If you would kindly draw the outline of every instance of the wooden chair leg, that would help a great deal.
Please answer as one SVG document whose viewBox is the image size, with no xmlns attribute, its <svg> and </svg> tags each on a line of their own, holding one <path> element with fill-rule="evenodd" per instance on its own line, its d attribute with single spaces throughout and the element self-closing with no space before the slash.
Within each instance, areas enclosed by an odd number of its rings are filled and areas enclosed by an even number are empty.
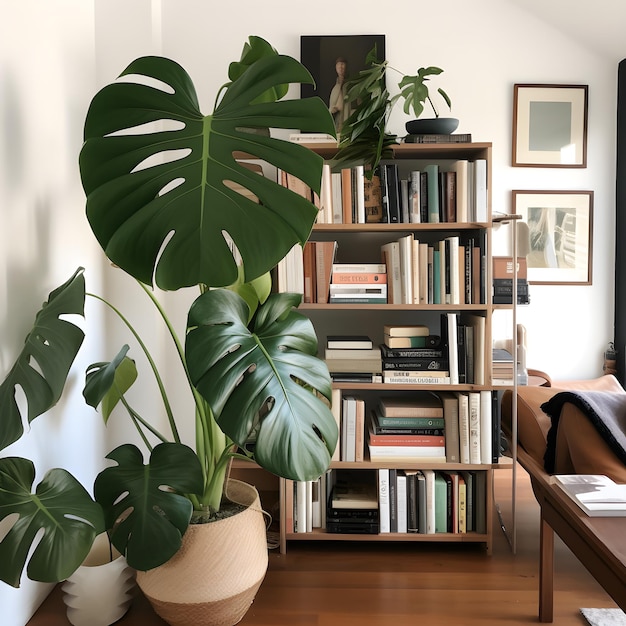
<svg viewBox="0 0 626 626">
<path fill-rule="evenodd" d="M 539 584 L 539 618 L 540 622 L 553 622 L 553 589 L 554 567 L 554 531 L 544 519 L 542 514 L 540 524 L 540 561 Z"/>
</svg>

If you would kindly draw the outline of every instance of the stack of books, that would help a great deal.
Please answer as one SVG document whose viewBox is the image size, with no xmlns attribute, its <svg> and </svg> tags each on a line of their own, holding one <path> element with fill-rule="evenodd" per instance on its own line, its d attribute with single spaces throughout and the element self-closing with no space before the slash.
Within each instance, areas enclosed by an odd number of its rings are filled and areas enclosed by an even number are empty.
<svg viewBox="0 0 626 626">
<path fill-rule="evenodd" d="M 384 325 L 384 343 L 381 347 L 383 383 L 428 384 L 443 384 L 450 383 L 449 360 L 449 354 L 441 346 L 441 337 L 437 335 L 431 335 L 428 327 L 424 325 Z"/>
<path fill-rule="evenodd" d="M 513 282 L 513 257 L 493 257 L 493 304 L 512 304 Z M 527 261 L 526 257 L 518 257 L 517 268 L 517 305 L 529 304 L 530 300 L 529 295 L 529 290 L 527 278 Z"/>
<path fill-rule="evenodd" d="M 437 395 L 426 392 L 414 394 L 409 398 L 381 398 L 379 404 L 371 414 L 368 426 L 368 444 L 371 461 L 416 460 L 426 460 L 436 462 L 446 462 L 444 415 L 442 403 Z"/>
<path fill-rule="evenodd" d="M 508 350 L 501 348 L 494 348 L 492 351 L 492 385 L 513 385 L 514 379 L 514 364 L 513 357 Z"/>
<path fill-rule="evenodd" d="M 372 340 L 367 336 L 345 335 L 343 336 L 328 336 L 325 354 L 325 361 L 334 382 L 379 382 L 382 369 L 381 349 L 374 346 Z"/>
<path fill-rule="evenodd" d="M 342 304 L 387 304 L 387 277 L 385 264 L 373 264 L 363 263 L 361 264 L 333 264 L 330 288 L 330 302 Z"/>
</svg>

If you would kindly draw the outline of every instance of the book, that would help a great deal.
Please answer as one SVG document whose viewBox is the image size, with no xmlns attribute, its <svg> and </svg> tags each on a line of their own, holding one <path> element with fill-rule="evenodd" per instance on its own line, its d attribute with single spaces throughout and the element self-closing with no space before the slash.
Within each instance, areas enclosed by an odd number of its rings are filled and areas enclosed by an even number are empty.
<svg viewBox="0 0 626 626">
<path fill-rule="evenodd" d="M 435 347 L 439 346 L 441 338 L 439 335 L 418 336 L 408 337 L 394 337 L 384 334 L 383 338 L 384 340 L 384 344 L 389 348 L 418 348 Z"/>
<path fill-rule="evenodd" d="M 333 276 L 340 273 L 353 274 L 386 274 L 386 265 L 383 263 L 335 263 L 332 267 Z"/>
<path fill-rule="evenodd" d="M 374 173 L 370 179 L 367 175 L 369 168 L 367 165 L 364 178 L 364 191 L 365 217 L 366 223 L 379 223 L 383 221 L 383 217 L 381 191 L 381 186 L 380 177 Z"/>
<path fill-rule="evenodd" d="M 482 460 L 481 457 L 481 416 L 480 418 L 481 407 L 480 392 L 474 391 L 468 392 L 469 400 L 469 460 L 470 464 L 480 464 Z"/>
<path fill-rule="evenodd" d="M 341 421 L 341 461 L 355 462 L 356 438 L 356 398 L 352 396 L 347 396 L 343 398 Z"/>
<path fill-rule="evenodd" d="M 607 476 L 601 475 L 577 474 L 563 474 L 554 476 L 555 482 L 589 517 L 626 517 L 626 484 L 617 484 Z"/>
<path fill-rule="evenodd" d="M 429 328 L 424 325 L 406 325 L 402 326 L 385 324 L 383 328 L 383 333 L 391 337 L 425 337 L 429 335 Z"/>
<path fill-rule="evenodd" d="M 414 238 L 412 233 L 398 239 L 400 256 L 401 294 L 401 302 L 405 304 L 413 304 L 413 246 Z M 396 327 L 385 326 L 385 333 L 387 328 L 395 329 Z M 413 333 L 408 336 L 415 336 Z"/>
<path fill-rule="evenodd" d="M 416 476 L 417 480 L 417 504 L 418 532 L 424 534 L 427 532 L 427 513 L 426 490 L 426 478 L 423 471 L 418 471 Z"/>
<path fill-rule="evenodd" d="M 315 247 L 316 283 L 317 303 L 327 303 L 329 300 L 329 294 L 333 262 L 336 253 L 337 241 L 316 241 Z"/>
<path fill-rule="evenodd" d="M 316 290 L 317 282 L 315 256 L 315 242 L 308 240 L 303 249 L 303 269 L 304 287 L 303 302 L 308 303 L 313 303 L 317 302 L 317 295 Z"/>
<path fill-rule="evenodd" d="M 388 281 L 388 301 L 392 304 L 402 304 L 401 297 L 401 286 L 400 259 L 399 244 L 397 240 L 381 245 L 381 254 L 387 269 Z"/>
<path fill-rule="evenodd" d="M 397 532 L 397 476 L 398 470 L 394 468 L 389 468 L 389 492 L 390 526 L 390 532 L 393 533 Z"/>
<path fill-rule="evenodd" d="M 385 358 L 395 359 L 393 358 L 415 358 L 419 359 L 424 358 L 444 358 L 444 352 L 441 348 L 433 347 L 394 348 L 392 348 L 382 343 L 380 346 L 382 356 Z M 437 344 L 437 346 L 440 342 L 440 337 L 438 336 L 429 335 L 429 340 Z"/>
<path fill-rule="evenodd" d="M 435 500 L 435 470 L 427 469 L 422 470 L 425 480 L 424 490 L 425 494 L 425 532 L 427 534 L 434 534 L 436 525 Z"/>
<path fill-rule="evenodd" d="M 377 446 L 369 445 L 370 460 L 377 462 L 412 462 L 416 461 L 432 463 L 445 463 L 445 446 Z"/>
<path fill-rule="evenodd" d="M 334 304 L 387 304 L 387 296 L 379 294 L 331 294 L 329 298 L 329 303 Z"/>
<path fill-rule="evenodd" d="M 467 484 L 463 473 L 459 473 L 458 478 L 458 533 L 466 533 L 468 529 L 467 526 Z"/>
<path fill-rule="evenodd" d="M 450 376 L 449 370 L 423 369 L 410 370 L 406 369 L 386 369 L 383 362 L 382 367 L 382 372 L 383 376 L 386 376 L 402 378 L 404 377 L 411 378 L 425 376 L 436 378 L 449 378 Z"/>
<path fill-rule="evenodd" d="M 492 462 L 493 454 L 492 438 L 493 434 L 492 415 L 492 392 L 488 390 L 479 390 L 480 400 L 480 453 L 481 463 L 488 464 Z"/>
<path fill-rule="evenodd" d="M 342 296 L 359 295 L 364 295 L 386 297 L 387 295 L 387 287 L 386 283 L 333 283 L 331 282 L 329 286 L 329 291 L 330 295 Z"/>
<path fill-rule="evenodd" d="M 443 407 L 445 426 L 445 435 L 446 457 L 448 463 L 460 463 L 459 424 L 459 405 L 457 395 L 451 392 L 440 392 L 439 395 L 441 399 Z"/>
<path fill-rule="evenodd" d="M 448 506 L 447 485 L 444 477 L 440 472 L 435 472 L 434 486 L 435 496 L 435 533 L 446 533 L 448 530 L 448 523 L 447 516 Z"/>
<path fill-rule="evenodd" d="M 410 134 L 406 135 L 403 140 L 406 143 L 422 143 L 426 144 L 433 143 L 471 143 L 472 139 L 471 133 L 443 134 L 438 134 L 422 134 L 418 135 Z"/>
<path fill-rule="evenodd" d="M 424 359 L 410 358 L 383 358 L 383 368 L 387 370 L 411 370 L 442 371 L 449 370 L 449 362 L 447 358 L 428 358 Z"/>
<path fill-rule="evenodd" d="M 368 336 L 360 335 L 329 335 L 327 338 L 327 348 L 336 349 L 373 349 L 373 342 Z"/>
<path fill-rule="evenodd" d="M 467 392 L 454 392 L 456 393 L 459 405 L 459 440 L 460 462 L 463 464 L 470 464 L 469 439 L 469 396 Z"/>
<path fill-rule="evenodd" d="M 367 359 L 360 359 L 356 358 L 348 359 L 326 358 L 325 360 L 328 370 L 332 373 L 364 373 L 369 374 L 381 372 L 382 368 L 380 359 L 373 358 Z"/>
<path fill-rule="evenodd" d="M 381 350 L 378 348 L 367 349 L 331 348 L 327 348 L 324 353 L 326 359 L 381 359 Z"/>
<path fill-rule="evenodd" d="M 332 223 L 335 224 L 339 224 L 343 223 L 342 188 L 341 172 L 331 172 L 331 189 Z"/>
<path fill-rule="evenodd" d="M 449 376 L 442 376 L 436 377 L 431 374 L 417 377 L 412 376 L 410 377 L 399 377 L 384 373 L 382 382 L 388 384 L 424 385 L 450 384 L 451 380 Z"/>
<path fill-rule="evenodd" d="M 380 429 L 397 430 L 401 432 L 405 430 L 438 429 L 443 429 L 445 425 L 443 417 L 385 417 L 381 415 L 377 409 L 374 409 L 372 417 L 373 426 Z"/>
<path fill-rule="evenodd" d="M 440 399 L 436 394 L 419 392 L 409 397 L 381 397 L 379 401 L 380 416 L 386 418 L 398 417 L 405 418 L 444 418 L 443 406 Z"/>
<path fill-rule="evenodd" d="M 441 221 L 439 215 L 439 166 L 436 164 L 428 164 L 423 167 L 427 177 L 427 189 L 428 223 L 438 223 Z"/>
<path fill-rule="evenodd" d="M 341 421 L 342 399 L 342 390 L 333 387 L 331 398 L 331 411 L 335 420 L 339 434 L 341 431 Z M 336 446 L 331 456 L 331 461 L 340 461 L 340 451 L 341 447 L 339 437 Z"/>
<path fill-rule="evenodd" d="M 390 533 L 390 511 L 389 488 L 389 468 L 382 468 L 378 470 L 378 490 L 379 512 L 379 533 Z"/>
<path fill-rule="evenodd" d="M 474 203 L 475 221 L 483 223 L 487 221 L 488 206 L 487 191 L 487 163 L 485 159 L 476 159 L 474 162 Z"/>
<path fill-rule="evenodd" d="M 418 493 L 418 470 L 407 470 L 402 473 L 406 479 L 407 523 L 406 532 L 415 533 L 419 532 L 419 515 L 418 510 L 419 506 Z"/>
<path fill-rule="evenodd" d="M 417 435 L 391 434 L 375 434 L 370 424 L 368 431 L 368 440 L 371 445 L 377 446 L 432 447 L 438 447 L 445 446 L 445 436 L 441 435 Z"/>
<path fill-rule="evenodd" d="M 355 462 L 363 462 L 365 454 L 365 401 L 361 398 L 356 398 L 355 432 Z"/>
<path fill-rule="evenodd" d="M 387 273 L 371 273 L 359 272 L 355 273 L 339 272 L 333 269 L 331 280 L 331 285 L 349 284 L 347 285 L 360 284 L 368 285 L 387 284 Z"/>
<path fill-rule="evenodd" d="M 344 224 L 349 224 L 353 223 L 353 202 L 352 179 L 352 175 L 351 168 L 347 167 L 341 169 L 342 199 L 342 214 L 343 212 L 342 220 Z"/>
<path fill-rule="evenodd" d="M 356 223 L 362 224 L 366 222 L 365 215 L 364 179 L 364 166 L 361 164 L 353 167 L 352 171 L 354 179 L 354 183 L 353 187 L 354 193 L 354 201 L 356 217 L 354 221 Z"/>
<path fill-rule="evenodd" d="M 396 492 L 397 504 L 396 508 L 397 512 L 397 527 L 396 531 L 399 533 L 408 533 L 408 503 L 407 480 L 407 476 L 402 471 L 398 471 L 396 478 Z"/>
<path fill-rule="evenodd" d="M 337 139 L 330 134 L 322 133 L 315 133 L 295 132 L 289 134 L 289 141 L 299 143 L 322 143 L 337 144 Z"/>
</svg>

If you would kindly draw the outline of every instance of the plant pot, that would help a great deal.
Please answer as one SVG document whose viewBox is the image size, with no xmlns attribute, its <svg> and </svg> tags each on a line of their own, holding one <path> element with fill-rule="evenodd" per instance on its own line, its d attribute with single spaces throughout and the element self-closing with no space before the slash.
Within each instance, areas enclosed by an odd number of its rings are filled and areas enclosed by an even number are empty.
<svg viewBox="0 0 626 626">
<path fill-rule="evenodd" d="M 439 117 L 435 118 L 428 118 L 411 120 L 405 123 L 407 133 L 414 135 L 427 134 L 451 134 L 456 130 L 459 124 L 459 120 L 455 118 L 446 118 Z"/>
<path fill-rule="evenodd" d="M 113 560 L 111 560 L 110 546 L 106 533 L 97 537 L 88 556 L 83 563 L 62 585 L 64 603 L 68 606 L 66 612 L 69 622 L 74 626 L 108 626 L 116 622 L 127 612 L 134 597 L 136 589 L 135 578 L 135 571 L 127 565 L 125 558 L 113 549 Z"/>
<path fill-rule="evenodd" d="M 246 509 L 230 517 L 208 523 L 190 525 L 183 538 L 181 549 L 165 564 L 149 571 L 137 573 L 137 582 L 157 614 L 172 626 L 231 626 L 238 623 L 247 612 L 266 573 L 268 564 L 268 555 L 265 523 L 258 493 L 254 487 L 243 482 L 230 479 L 228 483 L 227 497 L 235 502 L 245 505 Z"/>
</svg>

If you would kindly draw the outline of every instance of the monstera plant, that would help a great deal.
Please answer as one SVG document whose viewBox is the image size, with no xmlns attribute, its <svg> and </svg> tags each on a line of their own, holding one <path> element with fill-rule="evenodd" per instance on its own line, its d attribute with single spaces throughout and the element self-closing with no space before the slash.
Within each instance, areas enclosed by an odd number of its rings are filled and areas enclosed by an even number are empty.
<svg viewBox="0 0 626 626">
<path fill-rule="evenodd" d="M 297 480 L 313 480 L 327 468 L 338 437 L 330 407 L 331 387 L 328 371 L 317 355 L 317 341 L 311 322 L 297 311 L 300 294 L 271 293 L 269 272 L 294 245 L 305 245 L 317 214 L 314 204 L 241 163 L 242 156 L 289 172 L 319 192 L 323 160 L 305 147 L 272 136 L 268 128 L 334 133 L 332 118 L 319 98 L 284 100 L 289 84 L 313 82 L 309 72 L 296 60 L 279 54 L 264 40 L 251 36 L 239 62 L 230 65 L 228 82 L 218 92 L 213 114 L 202 115 L 191 79 L 180 65 L 164 57 L 143 57 L 131 63 L 116 81 L 95 94 L 86 118 L 80 170 L 86 197 L 86 215 L 95 236 L 112 264 L 134 278 L 156 307 L 175 346 L 195 405 L 195 414 L 175 415 L 151 352 L 116 303 L 95 296 L 116 313 L 146 357 L 162 395 L 170 432 L 162 433 L 126 396 L 139 374 L 127 346 L 111 350 L 107 361 L 93 364 L 86 371 L 85 400 L 107 419 L 114 412 L 125 412 L 140 432 L 146 451 L 128 442 L 107 455 L 111 463 L 96 477 L 93 494 L 63 469 L 53 469 L 34 487 L 34 464 L 26 458 L 0 458 L 0 520 L 17 513 L 17 518 L 0 542 L 0 579 L 16 587 L 28 559 L 27 576 L 38 581 L 61 581 L 80 565 L 96 535 L 106 529 L 115 547 L 139 570 L 149 570 L 167 561 L 176 553 L 193 514 L 210 516 L 220 509 L 229 462 L 235 454 L 250 457 L 274 474 Z M 52 292 L 40 312 L 16 362 L 0 387 L 0 450 L 23 437 L 23 421 L 31 422 L 59 401 L 84 334 L 67 316 L 82 315 L 86 293 L 82 267 L 63 285 Z M 193 286 L 198 288 L 181 340 L 158 300 L 158 289 L 171 291 Z M 178 432 L 183 421 L 195 425 L 195 444 L 186 445 Z M 18 387 L 24 392 L 27 409 L 15 398 Z M 41 528 L 43 535 L 32 551 L 34 541 Z"/>
<path fill-rule="evenodd" d="M 428 84 L 430 77 L 439 75 L 444 71 L 437 66 L 420 67 L 415 75 L 404 74 L 384 60 L 379 59 L 376 46 L 366 55 L 366 67 L 346 83 L 346 100 L 355 104 L 348 118 L 342 126 L 337 161 L 341 164 L 346 165 L 354 162 L 365 163 L 370 174 L 375 171 L 381 159 L 391 155 L 390 149 L 397 141 L 397 136 L 387 130 L 388 123 L 391 112 L 398 101 L 402 99 L 404 114 L 412 114 L 418 119 L 427 103 L 435 116 L 439 119 L 439 112 L 430 94 Z M 399 90 L 393 97 L 386 88 L 386 75 L 389 70 L 400 76 L 397 86 Z M 441 87 L 436 91 L 450 109 L 451 101 L 448 95 Z"/>
</svg>

